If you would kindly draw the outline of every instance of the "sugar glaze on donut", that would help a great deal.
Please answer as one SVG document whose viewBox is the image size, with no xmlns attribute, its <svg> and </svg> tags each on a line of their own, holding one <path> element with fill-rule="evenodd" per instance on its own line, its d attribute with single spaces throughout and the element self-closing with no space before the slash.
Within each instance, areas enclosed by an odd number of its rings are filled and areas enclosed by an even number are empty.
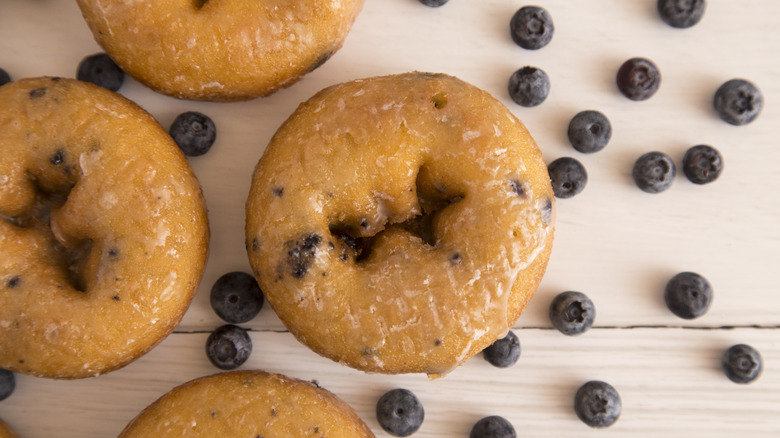
<svg viewBox="0 0 780 438">
<path fill-rule="evenodd" d="M 0 149 L 4 158 L 0 162 L 0 367 L 17 372 L 53 378 L 81 378 L 108 372 L 135 359 L 161 341 L 179 323 L 197 287 L 207 255 L 208 231 L 206 212 L 200 187 L 183 154 L 159 124 L 146 112 L 122 96 L 91 84 L 60 78 L 23 79 L 0 87 Z"/>
<path fill-rule="evenodd" d="M 504 105 L 484 91 L 455 78 L 441 74 L 409 73 L 354 81 L 325 89 L 299 107 L 277 132 L 256 167 L 247 204 L 247 251 L 255 274 L 270 304 L 295 336 L 318 353 L 358 369 L 389 373 L 424 372 L 434 376 L 446 373 L 505 334 L 518 317 L 541 281 L 552 246 L 554 199 L 543 156 L 524 126 Z"/>
<path fill-rule="evenodd" d="M 180 98 L 221 101 L 247 99 L 269 94 L 293 83 L 325 61 L 340 48 L 360 10 L 364 0 L 184 0 L 150 1 L 77 0 L 83 15 L 96 40 L 120 67 L 136 79 L 160 93 Z"/>
</svg>

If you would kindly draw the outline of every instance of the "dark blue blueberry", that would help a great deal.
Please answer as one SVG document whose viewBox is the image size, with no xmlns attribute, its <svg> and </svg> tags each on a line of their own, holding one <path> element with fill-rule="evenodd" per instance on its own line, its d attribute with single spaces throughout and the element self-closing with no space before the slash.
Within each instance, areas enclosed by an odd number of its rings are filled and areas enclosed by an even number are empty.
<svg viewBox="0 0 780 438">
<path fill-rule="evenodd" d="M 714 96 L 714 107 L 720 118 L 730 124 L 739 126 L 750 123 L 758 116 L 762 109 L 763 105 L 763 96 L 759 89 L 751 82 L 741 79 L 733 79 L 726 82 L 718 88 Z"/>
<path fill-rule="evenodd" d="M 424 418 L 424 409 L 418 398 L 411 391 L 401 388 L 388 391 L 378 401 L 376 407 L 376 412 L 377 420 L 381 427 L 388 433 L 394 436 L 404 437 L 413 434 L 419 429 L 423 422 Z"/>
<path fill-rule="evenodd" d="M 483 350 L 483 358 L 496 367 L 505 368 L 517 363 L 521 353 L 521 346 L 518 337 L 510 330 L 504 338 L 498 340 Z"/>
<path fill-rule="evenodd" d="M 719 176 L 723 168 L 723 160 L 718 150 L 708 145 L 696 145 L 687 150 L 683 158 L 683 172 L 690 181 L 696 184 L 706 184 L 716 180 Z"/>
<path fill-rule="evenodd" d="M 218 368 L 225 370 L 230 370 L 235 369 L 242 365 L 248 358 L 252 351 L 252 342 L 246 330 L 234 325 L 224 325 L 213 331 L 208 338 L 206 344 L 206 354 L 210 361 Z"/>
<path fill-rule="evenodd" d="M 637 159 L 632 170 L 632 176 L 637 186 L 642 190 L 648 193 L 658 193 L 664 191 L 670 187 L 676 174 L 676 168 L 672 159 L 668 155 L 661 152 L 655 151 L 644 154 Z"/>
<path fill-rule="evenodd" d="M 4 69 L 0 68 L 0 86 L 1 86 L 12 81 L 10 76 Z"/>
<path fill-rule="evenodd" d="M 554 194 L 558 198 L 570 198 L 582 192 L 587 183 L 588 177 L 584 165 L 574 158 L 568 157 L 563 157 L 555 160 L 549 164 L 548 171 Z"/>
<path fill-rule="evenodd" d="M 79 64 L 76 76 L 78 80 L 89 82 L 113 91 L 118 91 L 123 84 L 125 73 L 106 53 L 99 53 L 84 58 Z"/>
<path fill-rule="evenodd" d="M 548 96 L 550 89 L 550 83 L 549 78 L 543 70 L 535 67 L 526 66 L 518 70 L 511 75 L 508 85 L 508 92 L 513 101 L 522 106 L 527 107 L 533 107 L 542 103 Z"/>
<path fill-rule="evenodd" d="M 658 90 L 661 80 L 660 72 L 655 64 L 648 59 L 636 57 L 628 60 L 622 64 L 618 71 L 616 81 L 619 89 L 623 95 L 632 100 L 639 101 L 645 100 L 649 98 Z"/>
<path fill-rule="evenodd" d="M 516 438 L 516 431 L 510 422 L 504 418 L 499 416 L 489 416 L 481 419 L 474 424 L 469 436 L 471 438 Z"/>
<path fill-rule="evenodd" d="M 545 46 L 551 41 L 554 31 L 553 21 L 549 13 L 543 8 L 536 6 L 526 6 L 519 9 L 513 16 L 510 22 L 510 33 L 514 42 L 523 48 L 533 50 L 539 49 Z"/>
<path fill-rule="evenodd" d="M 688 28 L 698 23 L 702 18 L 706 8 L 706 0 L 658 0 L 657 7 L 659 13 L 662 20 L 669 25 L 676 28 Z"/>
<path fill-rule="evenodd" d="M 575 115 L 570 122 L 567 133 L 570 142 L 575 150 L 584 153 L 592 153 L 602 150 L 608 143 L 611 138 L 612 131 L 610 122 L 605 115 L 597 111 L 591 110 L 586 110 Z"/>
<path fill-rule="evenodd" d="M 575 412 L 580 419 L 587 425 L 594 428 L 604 428 L 613 425 L 618 419 L 621 414 L 622 408 L 622 404 L 620 396 L 614 387 L 603 381 L 589 381 L 580 387 L 575 395 L 574 406 Z"/>
<path fill-rule="evenodd" d="M 713 291 L 708 281 L 699 274 L 691 272 L 682 272 L 671 278 L 667 284 L 665 289 L 664 298 L 667 306 L 671 312 L 681 318 L 688 319 L 693 319 L 704 315 L 708 310 L 711 304 L 713 295 Z"/>
<path fill-rule="evenodd" d="M 15 388 L 15 378 L 14 373 L 8 370 L 0 368 L 0 401 L 1 401 L 7 398 L 14 392 Z"/>
<path fill-rule="evenodd" d="M 260 311 L 264 303 L 264 296 L 255 278 L 251 274 L 236 271 L 225 274 L 216 281 L 211 289 L 210 300 L 211 305 L 218 316 L 227 322 L 235 324 L 247 322 L 254 318 Z"/>
<path fill-rule="evenodd" d="M 209 151 L 215 141 L 217 132 L 215 125 L 211 118 L 201 113 L 193 111 L 189 111 L 181 114 L 176 118 L 170 127 L 169 132 L 179 147 L 186 155 L 191 157 L 203 155 Z"/>
<path fill-rule="evenodd" d="M 445 4 L 449 0 L 419 0 L 423 5 L 431 7 L 439 7 Z"/>
<path fill-rule="evenodd" d="M 311 263 L 314 259 L 317 253 L 318 247 L 322 239 L 318 234 L 311 233 L 298 240 L 291 240 L 286 242 L 287 254 L 287 264 L 293 277 L 299 279 L 303 278 L 306 274 Z"/>
<path fill-rule="evenodd" d="M 722 358 L 722 366 L 725 373 L 728 378 L 735 383 L 746 384 L 751 382 L 761 375 L 762 367 L 762 358 L 758 351 L 751 346 L 743 344 L 738 344 L 727 349 Z"/>
<path fill-rule="evenodd" d="M 570 336 L 582 334 L 591 328 L 595 319 L 595 306 L 588 296 L 580 292 L 572 291 L 567 291 L 557 295 L 552 301 L 549 310 L 549 317 L 553 326 L 563 334 Z"/>
</svg>

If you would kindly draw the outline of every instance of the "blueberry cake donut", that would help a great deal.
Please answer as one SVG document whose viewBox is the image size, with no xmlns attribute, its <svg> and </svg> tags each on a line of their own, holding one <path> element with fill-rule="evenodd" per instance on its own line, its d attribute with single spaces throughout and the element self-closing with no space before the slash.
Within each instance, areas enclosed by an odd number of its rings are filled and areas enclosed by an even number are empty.
<svg viewBox="0 0 780 438">
<path fill-rule="evenodd" d="M 0 438 L 17 438 L 17 435 L 12 431 L 8 425 L 1 420 L 0 421 Z"/>
<path fill-rule="evenodd" d="M 256 277 L 276 313 L 299 340 L 324 356 L 365 371 L 391 373 L 424 372 L 432 376 L 446 373 L 502 336 L 517 319 L 543 277 L 553 241 L 553 194 L 542 154 L 522 123 L 501 103 L 486 92 L 450 76 L 417 72 L 354 81 L 325 89 L 306 102 L 277 131 L 256 167 L 247 203 L 246 217 L 247 251 Z"/>
<path fill-rule="evenodd" d="M 200 378 L 175 388 L 148 407 L 125 428 L 119 438 L 152 437 L 318 437 L 361 438 L 374 437 L 371 431 L 349 406 L 333 394 L 313 384 L 277 374 L 271 374 L 261 371 L 233 371 Z"/>
<path fill-rule="evenodd" d="M 207 215 L 200 187 L 185 158 L 168 134 L 150 115 L 124 97 L 92 84 L 62 78 L 34 78 L 19 80 L 0 87 L 0 215 L 0 367 L 16 372 L 54 378 L 81 378 L 105 373 L 129 362 L 151 349 L 172 331 L 188 307 L 199 282 L 207 255 L 208 237 Z"/>
<path fill-rule="evenodd" d="M 106 0 L 77 0 L 83 15 L 96 40 L 119 66 L 136 79 L 160 93 L 180 98 L 221 101 L 248 99 L 269 94 L 294 82 L 323 63 L 341 46 L 362 6 L 363 0 L 181 0 L 147 2 Z"/>
</svg>

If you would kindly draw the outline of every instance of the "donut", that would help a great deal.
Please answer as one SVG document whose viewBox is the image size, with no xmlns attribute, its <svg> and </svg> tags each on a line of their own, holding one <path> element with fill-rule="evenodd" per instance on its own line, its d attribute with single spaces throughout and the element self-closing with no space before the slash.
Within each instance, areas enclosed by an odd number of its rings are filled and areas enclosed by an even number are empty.
<svg viewBox="0 0 780 438">
<path fill-rule="evenodd" d="M 414 72 L 353 81 L 327 88 L 301 105 L 274 135 L 256 166 L 246 207 L 246 244 L 251 267 L 271 306 L 294 336 L 320 354 L 363 371 L 386 373 L 424 372 L 433 377 L 444 375 L 506 333 L 519 316 L 540 283 L 550 254 L 554 231 L 554 198 L 543 156 L 525 127 L 502 103 L 483 90 L 448 75 Z"/>
<path fill-rule="evenodd" d="M 251 371 L 234 371 L 198 378 L 175 388 L 145 409 L 124 429 L 119 438 L 184 436 L 191 437 L 325 437 L 354 438 L 374 437 L 370 430 L 348 405 L 333 394 L 311 383 L 276 374 L 255 370 Z"/>
<path fill-rule="evenodd" d="M 124 365 L 151 349 L 173 330 L 188 307 L 198 285 L 206 259 L 209 236 L 206 211 L 200 187 L 182 152 L 159 124 L 148 113 L 120 95 L 91 84 L 70 79 L 45 77 L 19 80 L 0 87 L 0 212 L 0 367 L 16 372 L 50 378 L 80 378 L 101 374 Z"/>
<path fill-rule="evenodd" d="M 17 435 L 12 431 L 8 425 L 1 420 L 0 421 L 0 438 L 17 438 Z"/>
<path fill-rule="evenodd" d="M 160 93 L 185 99 L 222 101 L 241 100 L 266 95 L 291 84 L 326 61 L 343 43 L 363 4 L 363 0 L 184 0 L 148 2 L 104 0 L 77 0 L 81 11 L 96 40 L 117 64 L 134 78 Z"/>
</svg>

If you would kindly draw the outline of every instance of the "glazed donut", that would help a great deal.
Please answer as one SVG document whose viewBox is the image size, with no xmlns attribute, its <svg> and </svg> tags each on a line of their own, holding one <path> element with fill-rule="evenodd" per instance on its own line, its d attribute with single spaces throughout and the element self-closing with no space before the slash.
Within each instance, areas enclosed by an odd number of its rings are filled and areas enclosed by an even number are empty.
<svg viewBox="0 0 780 438">
<path fill-rule="evenodd" d="M 8 425 L 1 420 L 0 421 L 0 438 L 17 438 L 17 435 L 12 431 Z"/>
<path fill-rule="evenodd" d="M 175 388 L 148 407 L 127 426 L 119 438 L 184 436 L 193 437 L 325 437 L 358 438 L 374 437 L 370 430 L 351 408 L 333 394 L 311 383 L 261 371 L 233 371 L 200 378 Z"/>
<path fill-rule="evenodd" d="M 246 209 L 246 239 L 250 263 L 269 303 L 294 335 L 318 353 L 361 370 L 389 373 L 424 372 L 432 376 L 446 373 L 505 334 L 518 317 L 541 280 L 552 247 L 554 198 L 543 157 L 525 127 L 504 105 L 484 91 L 452 77 L 439 74 L 409 73 L 354 81 L 325 89 L 300 106 L 275 134 L 255 170 Z"/>
<path fill-rule="evenodd" d="M 185 312 L 198 285 L 207 254 L 208 232 L 206 212 L 199 184 L 180 150 L 165 131 L 150 115 L 124 97 L 94 85 L 70 79 L 36 78 L 20 80 L 0 87 L 0 212 L 0 367 L 21 373 L 54 378 L 80 378 L 101 374 L 124 365 L 151 349 L 172 331 Z"/>
<path fill-rule="evenodd" d="M 248 99 L 269 94 L 296 81 L 323 63 L 341 46 L 362 6 L 364 0 L 180 0 L 148 2 L 105 0 L 77 0 L 83 15 L 96 40 L 119 66 L 136 79 L 160 93 L 180 98 L 221 101 Z"/>
</svg>

